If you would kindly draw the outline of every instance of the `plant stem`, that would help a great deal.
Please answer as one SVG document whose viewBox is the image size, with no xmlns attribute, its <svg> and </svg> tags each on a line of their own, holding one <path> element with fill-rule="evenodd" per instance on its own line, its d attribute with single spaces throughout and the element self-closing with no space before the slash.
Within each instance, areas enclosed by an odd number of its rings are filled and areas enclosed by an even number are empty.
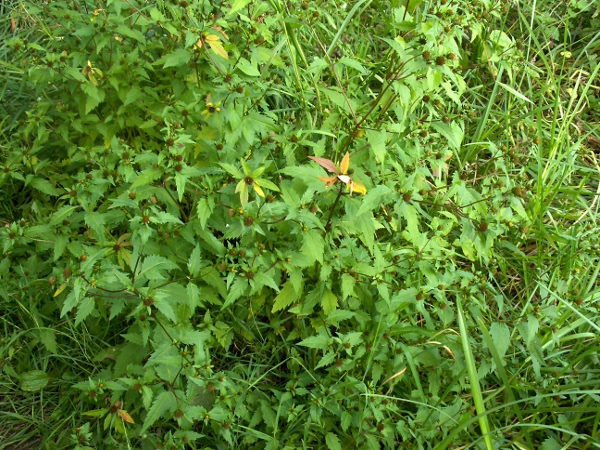
<svg viewBox="0 0 600 450">
<path fill-rule="evenodd" d="M 327 233 L 330 229 L 333 213 L 341 197 L 342 193 L 342 188 L 341 185 L 338 191 L 338 194 L 333 205 L 332 206 L 327 222 L 325 226 L 325 234 L 328 234 Z"/>
</svg>

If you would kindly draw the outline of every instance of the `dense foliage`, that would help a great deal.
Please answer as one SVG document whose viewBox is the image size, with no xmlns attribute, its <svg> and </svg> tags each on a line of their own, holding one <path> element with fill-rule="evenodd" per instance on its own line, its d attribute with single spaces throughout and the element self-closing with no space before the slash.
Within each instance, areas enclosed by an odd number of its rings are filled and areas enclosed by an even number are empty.
<svg viewBox="0 0 600 450">
<path fill-rule="evenodd" d="M 530 20 L 532 12 L 506 2 L 452 0 L 395 2 L 360 0 L 356 3 L 234 0 L 228 4 L 205 0 L 5 1 L 1 135 L 2 258 L 0 267 L 3 337 L 1 348 L 2 398 L 19 397 L 39 406 L 33 420 L 18 408 L 2 421 L 15 439 L 48 448 L 268 448 L 505 448 L 598 448 L 599 347 L 597 187 L 598 183 L 597 82 L 597 19 L 591 6 L 581 2 Z"/>
</svg>

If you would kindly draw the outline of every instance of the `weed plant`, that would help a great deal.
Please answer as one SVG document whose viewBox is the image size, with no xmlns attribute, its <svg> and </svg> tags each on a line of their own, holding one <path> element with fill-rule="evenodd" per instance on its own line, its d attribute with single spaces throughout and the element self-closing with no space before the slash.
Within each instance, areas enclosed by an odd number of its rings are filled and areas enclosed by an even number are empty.
<svg viewBox="0 0 600 450">
<path fill-rule="evenodd" d="M 599 231 L 598 216 L 600 137 L 598 125 L 600 23 L 594 2 L 494 2 L 487 0 L 336 1 L 86 0 L 6 0 L 0 4 L 0 180 L 2 257 L 0 261 L 0 448 L 86 449 L 447 449 L 600 449 Z"/>
</svg>

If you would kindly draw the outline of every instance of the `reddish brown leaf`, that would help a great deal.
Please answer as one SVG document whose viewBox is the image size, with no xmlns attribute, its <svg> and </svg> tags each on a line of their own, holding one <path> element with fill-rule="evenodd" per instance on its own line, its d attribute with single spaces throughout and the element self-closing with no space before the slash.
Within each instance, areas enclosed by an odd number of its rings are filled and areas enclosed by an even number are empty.
<svg viewBox="0 0 600 450">
<path fill-rule="evenodd" d="M 333 177 L 319 177 L 319 180 L 323 181 L 326 183 L 326 187 L 329 187 L 336 183 L 338 177 L 336 176 Z"/>
<path fill-rule="evenodd" d="M 310 159 L 316 162 L 324 168 L 330 172 L 338 174 L 340 174 L 339 170 L 336 167 L 334 163 L 330 160 L 325 158 L 312 156 L 309 156 Z"/>
</svg>

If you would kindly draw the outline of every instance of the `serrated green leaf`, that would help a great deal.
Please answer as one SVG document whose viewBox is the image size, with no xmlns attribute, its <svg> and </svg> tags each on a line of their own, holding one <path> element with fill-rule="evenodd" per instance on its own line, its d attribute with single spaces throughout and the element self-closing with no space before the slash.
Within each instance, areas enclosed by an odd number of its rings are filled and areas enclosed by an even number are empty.
<svg viewBox="0 0 600 450">
<path fill-rule="evenodd" d="M 156 22 L 166 22 L 167 20 L 160 10 L 159 10 L 155 7 L 153 7 L 150 11 L 150 17 Z"/>
<path fill-rule="evenodd" d="M 319 361 L 319 362 L 315 368 L 315 369 L 319 369 L 320 367 L 324 367 L 334 362 L 337 356 L 338 355 L 334 352 L 333 351 L 326 353 Z"/>
<path fill-rule="evenodd" d="M 321 306 L 326 316 L 327 316 L 333 311 L 337 308 L 338 302 L 337 296 L 330 290 L 326 289 L 323 295 L 321 302 Z"/>
<path fill-rule="evenodd" d="M 195 229 L 197 237 L 198 237 L 207 244 L 209 251 L 218 256 L 222 256 L 225 252 L 225 247 L 222 242 L 217 239 L 211 232 L 204 230 L 200 227 L 196 227 Z"/>
<path fill-rule="evenodd" d="M 343 411 L 341 417 L 341 424 L 340 422 L 343 431 L 347 431 L 353 420 L 353 416 L 349 413 L 347 411 Z"/>
<path fill-rule="evenodd" d="M 148 360 L 146 364 L 149 366 L 166 365 L 174 367 L 178 367 L 181 361 L 181 356 L 175 346 L 164 343 L 160 347 L 156 348 Z"/>
<path fill-rule="evenodd" d="M 123 103 L 124 106 L 137 102 L 143 95 L 143 94 L 139 88 L 135 86 L 133 86 L 128 90 L 124 100 Z"/>
<path fill-rule="evenodd" d="M 36 226 L 27 227 L 24 231 L 24 236 L 32 238 L 47 238 L 48 236 L 53 234 L 53 230 L 49 226 L 45 225 L 34 225 Z"/>
<path fill-rule="evenodd" d="M 243 58 L 241 58 L 240 61 L 236 67 L 238 69 L 244 73 L 245 74 L 249 76 L 255 77 L 260 76 L 260 73 L 258 69 L 252 65 L 246 60 Z"/>
<path fill-rule="evenodd" d="M 145 258 L 136 277 L 138 280 L 142 278 L 149 279 L 167 279 L 166 272 L 178 268 L 178 265 L 168 259 L 158 255 L 151 255 Z"/>
<path fill-rule="evenodd" d="M 247 183 L 243 180 L 241 180 L 236 187 L 235 193 L 239 192 L 240 194 L 240 203 L 243 208 L 248 202 L 249 192 Z"/>
<path fill-rule="evenodd" d="M 82 415 L 89 417 L 103 417 L 106 413 L 110 412 L 108 408 L 103 408 L 101 409 L 97 409 L 83 412 Z"/>
<path fill-rule="evenodd" d="M 203 198 L 198 201 L 197 208 L 197 212 L 201 227 L 204 229 L 208 220 L 212 214 L 215 204 L 215 200 L 213 196 L 207 198 Z"/>
<path fill-rule="evenodd" d="M 85 114 L 88 114 L 95 108 L 104 100 L 105 96 L 104 91 L 98 90 L 96 86 L 90 82 L 88 82 L 81 85 L 82 90 L 87 94 L 85 106 Z"/>
<path fill-rule="evenodd" d="M 231 4 L 231 8 L 227 13 L 228 16 L 233 14 L 241 10 L 247 6 L 253 0 L 234 0 Z"/>
<path fill-rule="evenodd" d="M 352 333 L 343 334 L 345 335 L 341 336 L 341 340 L 343 343 L 347 343 L 351 345 L 351 346 L 355 346 L 360 344 L 363 342 L 362 333 L 363 332 L 350 332 Z"/>
<path fill-rule="evenodd" d="M 161 176 L 163 172 L 158 169 L 146 169 L 139 174 L 135 179 L 131 185 L 130 184 L 129 190 L 134 190 L 139 187 L 146 186 L 150 185 L 153 181 L 157 179 Z"/>
<path fill-rule="evenodd" d="M 54 239 L 54 261 L 57 261 L 63 254 L 69 241 L 69 237 L 64 235 L 57 235 Z"/>
<path fill-rule="evenodd" d="M 250 166 L 248 163 L 245 159 L 241 159 L 241 163 L 245 176 L 251 176 L 252 171 L 251 170 Z"/>
<path fill-rule="evenodd" d="M 192 54 L 187 50 L 183 48 L 179 48 L 164 57 L 164 62 L 163 68 L 182 66 L 187 64 L 191 58 Z"/>
<path fill-rule="evenodd" d="M 353 318 L 356 314 L 351 311 L 340 309 L 335 309 L 328 314 L 326 319 L 326 323 L 331 325 L 338 326 L 340 322 Z"/>
<path fill-rule="evenodd" d="M 464 132 L 458 124 L 454 122 L 447 124 L 437 121 L 432 121 L 431 126 L 448 140 L 449 145 L 455 149 L 458 149 L 460 146 L 464 137 Z"/>
<path fill-rule="evenodd" d="M 212 330 L 218 343 L 226 350 L 228 349 L 231 344 L 233 340 L 234 334 L 232 328 L 228 325 L 221 321 L 217 321 L 213 330 Z"/>
<path fill-rule="evenodd" d="M 271 312 L 276 312 L 285 309 L 298 299 L 298 294 L 294 288 L 290 280 L 288 280 L 283 286 L 279 294 L 275 297 L 273 306 Z"/>
<path fill-rule="evenodd" d="M 48 180 L 40 178 L 34 178 L 30 181 L 29 185 L 35 189 L 46 194 L 53 196 L 57 196 L 62 193 L 52 185 Z"/>
<path fill-rule="evenodd" d="M 150 222 L 159 224 L 170 223 L 182 224 L 181 220 L 177 217 L 169 213 L 162 211 L 161 211 L 154 213 L 150 218 Z"/>
<path fill-rule="evenodd" d="M 168 411 L 171 412 L 177 408 L 177 399 L 172 391 L 162 391 L 155 399 L 144 421 L 144 423 L 140 433 L 144 432 L 156 422 L 161 417 Z"/>
<path fill-rule="evenodd" d="M 341 450 L 341 444 L 339 438 L 334 433 L 328 432 L 325 438 L 328 449 L 329 450 Z"/>
<path fill-rule="evenodd" d="M 200 291 L 197 285 L 193 282 L 189 282 L 187 286 L 187 292 L 188 304 L 193 314 L 195 308 L 202 305 L 203 302 L 200 299 Z"/>
<path fill-rule="evenodd" d="M 547 437 L 543 442 L 540 448 L 540 450 L 560 450 L 564 448 L 562 444 L 558 443 L 556 440 L 551 437 Z"/>
<path fill-rule="evenodd" d="M 84 216 L 84 220 L 86 224 L 91 230 L 95 232 L 97 239 L 101 239 L 105 234 L 104 226 L 105 222 L 105 215 L 101 213 L 93 211 L 87 211 Z"/>
<path fill-rule="evenodd" d="M 175 312 L 170 302 L 166 299 L 159 298 L 155 298 L 154 302 L 154 306 L 168 319 L 173 323 L 177 323 L 177 317 Z"/>
<path fill-rule="evenodd" d="M 184 175 L 180 173 L 176 173 L 175 178 L 177 194 L 178 194 L 178 201 L 181 202 L 185 193 L 185 188 L 187 181 L 187 176 Z"/>
<path fill-rule="evenodd" d="M 319 231 L 314 229 L 311 229 L 304 233 L 303 234 L 303 243 L 301 249 L 302 253 L 308 257 L 314 262 L 315 261 L 323 262 L 324 254 L 324 240 Z"/>
<path fill-rule="evenodd" d="M 343 274 L 341 278 L 341 282 L 342 298 L 344 300 L 349 296 L 354 295 L 354 287 L 356 282 L 355 278 L 348 274 Z"/>
<path fill-rule="evenodd" d="M 399 208 L 399 213 L 401 217 L 405 220 L 407 224 L 406 228 L 410 242 L 415 242 L 421 234 L 419 230 L 419 215 L 416 209 L 413 205 L 403 202 Z"/>
<path fill-rule="evenodd" d="M 338 88 L 334 89 L 330 89 L 322 87 L 319 87 L 319 89 L 332 103 L 338 107 L 343 111 L 349 111 L 349 107 L 356 108 L 355 101 L 351 98 L 345 97 L 343 93 L 338 90 Z M 348 103 L 348 102 L 350 102 L 350 107 Z"/>
<path fill-rule="evenodd" d="M 224 309 L 233 303 L 245 293 L 248 287 L 248 283 L 247 279 L 241 277 L 237 277 L 229 289 L 226 301 L 222 306 L 221 309 Z"/>
<path fill-rule="evenodd" d="M 387 132 L 380 130 L 375 130 L 367 129 L 365 132 L 369 145 L 373 155 L 377 159 L 380 164 L 384 159 L 387 153 L 386 145 L 387 137 Z"/>
<path fill-rule="evenodd" d="M 320 349 L 324 350 L 332 343 L 332 338 L 325 335 L 318 335 L 316 336 L 312 336 L 303 340 L 296 345 L 305 346 L 309 348 Z"/>
<path fill-rule="evenodd" d="M 537 335 L 539 328 L 539 320 L 534 316 L 530 314 L 528 317 L 527 326 L 526 341 L 528 346 L 532 343 L 537 336 Z"/>
<path fill-rule="evenodd" d="M 69 292 L 63 304 L 60 317 L 62 318 L 63 317 L 67 314 L 78 304 L 79 300 L 77 296 L 75 291 L 74 290 L 70 292 Z"/>
<path fill-rule="evenodd" d="M 510 331 L 507 325 L 503 323 L 495 322 L 490 326 L 490 334 L 493 339 L 493 342 L 500 358 L 504 357 L 510 345 Z"/>
<path fill-rule="evenodd" d="M 115 32 L 124 36 L 135 40 L 141 44 L 145 44 L 146 39 L 143 33 L 133 28 L 128 26 L 121 25 L 116 28 Z"/>
<path fill-rule="evenodd" d="M 301 202 L 300 197 L 289 182 L 283 182 L 281 185 L 281 198 L 285 203 L 287 205 L 293 208 L 297 208 L 301 206 Z"/>
<path fill-rule="evenodd" d="M 50 353 L 57 353 L 58 349 L 57 348 L 56 337 L 56 333 L 54 329 L 47 328 L 43 328 L 39 330 L 40 336 L 40 340 L 42 343 Z"/>
<path fill-rule="evenodd" d="M 298 268 L 292 268 L 289 272 L 289 279 L 294 288 L 295 291 L 299 294 L 301 293 L 303 285 L 303 271 Z"/>
<path fill-rule="evenodd" d="M 85 297 L 79 305 L 76 315 L 75 322 L 75 326 L 77 326 L 91 314 L 94 310 L 96 305 L 94 297 Z"/>
<path fill-rule="evenodd" d="M 367 248 L 372 249 L 374 245 L 375 238 L 376 224 L 372 211 L 368 211 L 356 217 L 355 224 L 358 228 L 360 232 L 359 236 L 361 240 L 366 246 Z"/>
<path fill-rule="evenodd" d="M 261 410 L 264 422 L 270 428 L 275 428 L 277 425 L 277 416 L 273 410 L 267 402 L 261 402 Z"/>
<path fill-rule="evenodd" d="M 274 281 L 272 277 L 267 274 L 259 272 L 254 275 L 253 281 L 262 284 L 263 286 L 267 286 L 278 292 L 280 291 L 278 284 Z M 294 286 L 294 287 L 296 291 L 296 287 Z"/>
<path fill-rule="evenodd" d="M 142 402 L 145 410 L 149 410 L 151 406 L 152 403 L 153 393 L 150 387 L 148 386 L 142 386 Z"/>
<path fill-rule="evenodd" d="M 197 276 L 200 270 L 201 266 L 202 259 L 201 254 L 201 250 L 199 245 L 196 245 L 189 258 L 187 265 L 189 273 L 193 276 Z"/>
<path fill-rule="evenodd" d="M 363 74 L 369 73 L 368 72 L 363 65 L 357 61 L 353 59 L 346 57 L 344 57 L 339 60 L 339 63 L 356 70 Z"/>
<path fill-rule="evenodd" d="M 368 211 L 372 211 L 379 208 L 380 204 L 385 202 L 389 202 L 391 190 L 387 186 L 383 185 L 379 185 L 374 188 L 368 191 L 368 193 L 361 199 L 361 203 L 357 214 L 360 215 Z"/>
<path fill-rule="evenodd" d="M 54 225 L 58 224 L 62 222 L 71 216 L 75 210 L 79 209 L 79 206 L 73 206 L 65 205 L 60 208 L 52 214 L 49 224 Z"/>
<path fill-rule="evenodd" d="M 225 170 L 236 178 L 240 180 L 244 178 L 245 176 L 240 170 L 231 164 L 225 163 L 219 163 L 220 166 Z"/>
</svg>

